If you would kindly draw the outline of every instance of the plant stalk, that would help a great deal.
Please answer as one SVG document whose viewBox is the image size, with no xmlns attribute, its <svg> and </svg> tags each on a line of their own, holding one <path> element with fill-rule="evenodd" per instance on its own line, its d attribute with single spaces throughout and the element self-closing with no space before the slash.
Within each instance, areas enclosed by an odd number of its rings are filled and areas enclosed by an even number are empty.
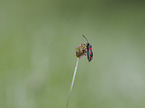
<svg viewBox="0 0 145 108">
<path fill-rule="evenodd" d="M 78 57 L 77 60 L 75 68 L 73 77 L 71 85 L 69 92 L 67 101 L 66 106 L 66 108 L 68 107 L 68 105 L 71 94 L 74 83 L 77 70 L 79 59 Z"/>
</svg>

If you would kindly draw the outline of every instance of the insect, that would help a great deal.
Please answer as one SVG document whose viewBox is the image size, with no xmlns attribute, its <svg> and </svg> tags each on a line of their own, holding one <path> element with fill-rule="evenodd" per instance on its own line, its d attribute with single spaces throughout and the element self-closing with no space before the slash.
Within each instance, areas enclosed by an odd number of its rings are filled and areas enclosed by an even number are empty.
<svg viewBox="0 0 145 108">
<path fill-rule="evenodd" d="M 92 45 L 89 43 L 87 38 L 82 34 L 82 35 L 87 41 L 87 46 L 86 44 L 87 50 L 87 58 L 89 62 L 93 59 L 93 58 Z"/>
</svg>

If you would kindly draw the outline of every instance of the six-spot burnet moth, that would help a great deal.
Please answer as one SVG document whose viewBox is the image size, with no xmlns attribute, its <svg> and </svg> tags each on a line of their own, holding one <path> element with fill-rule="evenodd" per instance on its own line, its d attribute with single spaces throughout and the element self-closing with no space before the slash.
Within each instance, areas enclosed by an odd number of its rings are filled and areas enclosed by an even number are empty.
<svg viewBox="0 0 145 108">
<path fill-rule="evenodd" d="M 87 46 L 87 58 L 89 62 L 90 62 L 93 58 L 92 45 L 89 43 L 87 38 L 82 34 L 82 35 L 87 41 L 86 48 Z"/>
</svg>

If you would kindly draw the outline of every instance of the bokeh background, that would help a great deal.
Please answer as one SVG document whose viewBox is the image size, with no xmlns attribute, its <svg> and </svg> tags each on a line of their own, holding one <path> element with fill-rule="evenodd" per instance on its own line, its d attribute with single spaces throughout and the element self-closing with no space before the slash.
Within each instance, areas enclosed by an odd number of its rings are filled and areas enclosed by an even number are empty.
<svg viewBox="0 0 145 108">
<path fill-rule="evenodd" d="M 76 46 L 82 43 L 86 43 L 86 40 L 80 35 L 85 34 L 93 47 L 94 56 L 93 60 L 89 63 L 86 57 L 82 58 L 79 63 L 76 79 L 69 104 L 69 108 L 145 108 L 145 5 L 144 1 L 138 0 L 139 1 L 133 0 L 24 0 L 1 0 L 0 3 L 0 108 L 65 108 L 66 103 L 71 82 L 76 61 L 76 58 L 74 54 Z"/>
</svg>

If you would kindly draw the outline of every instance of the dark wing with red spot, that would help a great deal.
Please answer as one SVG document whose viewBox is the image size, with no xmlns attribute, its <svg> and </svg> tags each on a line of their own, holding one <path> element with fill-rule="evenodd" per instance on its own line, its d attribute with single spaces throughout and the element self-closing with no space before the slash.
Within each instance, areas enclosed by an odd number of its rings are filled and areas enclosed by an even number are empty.
<svg viewBox="0 0 145 108">
<path fill-rule="evenodd" d="M 91 44 L 87 43 L 87 57 L 89 62 L 93 59 L 93 55 L 92 48 Z"/>
</svg>

